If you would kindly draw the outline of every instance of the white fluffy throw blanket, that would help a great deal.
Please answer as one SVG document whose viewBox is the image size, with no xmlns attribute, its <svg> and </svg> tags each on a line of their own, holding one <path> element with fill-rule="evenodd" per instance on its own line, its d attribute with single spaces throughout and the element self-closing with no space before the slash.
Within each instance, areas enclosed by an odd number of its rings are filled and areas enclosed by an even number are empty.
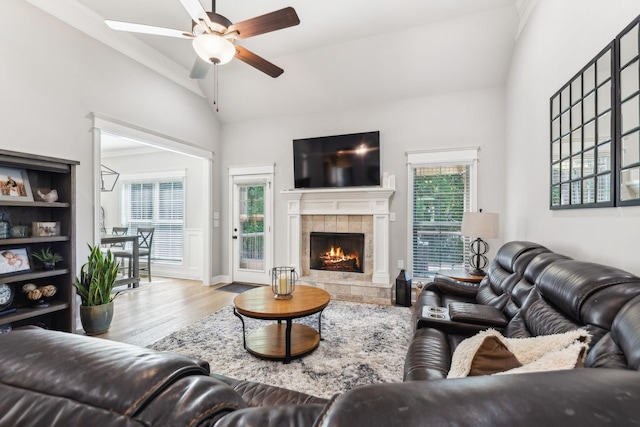
<svg viewBox="0 0 640 427">
<path fill-rule="evenodd" d="M 574 330 L 565 333 L 526 338 L 506 338 L 493 328 L 482 332 L 461 342 L 454 352 L 448 378 L 464 377 L 468 375 L 477 353 L 483 350 L 483 345 L 488 337 L 492 337 L 493 342 L 497 338 L 504 347 L 499 351 L 512 353 L 522 366 L 514 368 L 509 368 L 496 374 L 504 374 L 549 371 L 582 367 L 591 337 L 587 331 L 583 329 Z"/>
</svg>

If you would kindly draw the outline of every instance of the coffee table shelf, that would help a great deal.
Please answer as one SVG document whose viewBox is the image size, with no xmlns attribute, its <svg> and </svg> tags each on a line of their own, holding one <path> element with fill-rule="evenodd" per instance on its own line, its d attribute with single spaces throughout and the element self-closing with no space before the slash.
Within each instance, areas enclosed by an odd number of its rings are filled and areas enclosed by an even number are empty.
<svg viewBox="0 0 640 427">
<path fill-rule="evenodd" d="M 258 357 L 268 359 L 283 360 L 286 356 L 286 324 L 281 323 L 264 326 L 252 332 L 247 336 L 246 343 L 247 351 Z M 312 351 L 318 347 L 320 340 L 320 334 L 314 328 L 301 324 L 293 324 L 291 331 L 291 358 L 300 357 Z"/>
<path fill-rule="evenodd" d="M 318 346 L 321 339 L 321 322 L 322 312 L 330 300 L 329 294 L 324 290 L 309 286 L 299 285 L 295 289 L 291 299 L 281 300 L 275 300 L 270 287 L 261 287 L 241 293 L 234 298 L 234 313 L 242 322 L 244 348 L 250 353 L 261 358 L 275 360 L 281 360 L 285 363 L 289 363 L 292 358 L 300 357 L 314 350 Z M 277 321 L 279 323 L 264 326 L 251 332 L 247 336 L 243 316 L 256 319 Z M 293 323 L 293 319 L 309 316 L 318 313 L 318 330 L 303 324 Z"/>
</svg>

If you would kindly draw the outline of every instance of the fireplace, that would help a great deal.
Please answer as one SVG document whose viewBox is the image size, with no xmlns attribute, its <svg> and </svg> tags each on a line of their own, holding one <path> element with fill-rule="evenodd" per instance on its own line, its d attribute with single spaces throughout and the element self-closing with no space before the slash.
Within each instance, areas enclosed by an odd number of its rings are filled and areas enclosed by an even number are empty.
<svg viewBox="0 0 640 427">
<path fill-rule="evenodd" d="M 300 283 L 324 289 L 335 299 L 385 304 L 389 304 L 391 300 L 391 280 L 389 266 L 390 252 L 389 213 L 389 204 L 395 190 L 389 186 L 378 188 L 374 187 L 343 189 L 285 190 L 280 193 L 287 202 L 287 264 L 300 270 Z M 317 264 L 311 267 L 311 233 L 360 233 L 364 234 L 364 250 L 361 254 L 359 272 L 319 270 Z M 338 246 L 343 250 L 348 249 L 346 245 Z M 315 242 L 313 252 L 317 252 Z M 334 255 L 336 244 L 334 241 Z"/>
<path fill-rule="evenodd" d="M 318 232 L 310 232 L 310 269 L 315 270 L 323 270 L 339 272 L 348 272 L 363 273 L 364 269 L 365 237 L 364 233 L 340 233 Z"/>
</svg>

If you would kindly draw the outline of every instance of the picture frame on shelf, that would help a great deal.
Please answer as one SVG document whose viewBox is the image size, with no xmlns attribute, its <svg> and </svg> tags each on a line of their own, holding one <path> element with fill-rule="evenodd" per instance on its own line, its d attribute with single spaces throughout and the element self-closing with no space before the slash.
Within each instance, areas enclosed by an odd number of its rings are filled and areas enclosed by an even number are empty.
<svg viewBox="0 0 640 427">
<path fill-rule="evenodd" d="M 43 237 L 60 236 L 60 222 L 32 222 L 32 236 L 37 237 Z"/>
<path fill-rule="evenodd" d="M 0 249 L 0 276 L 5 276 L 20 273 L 24 273 L 33 271 L 33 267 L 31 261 L 28 247 L 15 247 L 13 248 L 6 248 Z"/>
<path fill-rule="evenodd" d="M 34 200 L 27 171 L 24 169 L 4 167 L 0 166 L 0 200 L 26 201 L 33 202 Z"/>
</svg>

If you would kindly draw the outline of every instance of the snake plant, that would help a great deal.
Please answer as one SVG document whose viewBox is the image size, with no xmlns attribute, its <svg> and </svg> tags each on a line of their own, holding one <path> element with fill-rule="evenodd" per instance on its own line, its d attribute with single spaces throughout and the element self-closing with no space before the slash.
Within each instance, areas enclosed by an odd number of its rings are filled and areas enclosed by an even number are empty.
<svg viewBox="0 0 640 427">
<path fill-rule="evenodd" d="M 89 245 L 90 253 L 88 260 L 81 268 L 80 275 L 75 281 L 75 286 L 84 306 L 92 306 L 106 304 L 112 301 L 117 295 L 111 295 L 118 274 L 119 264 L 109 250 L 104 254 L 98 246 Z"/>
</svg>

